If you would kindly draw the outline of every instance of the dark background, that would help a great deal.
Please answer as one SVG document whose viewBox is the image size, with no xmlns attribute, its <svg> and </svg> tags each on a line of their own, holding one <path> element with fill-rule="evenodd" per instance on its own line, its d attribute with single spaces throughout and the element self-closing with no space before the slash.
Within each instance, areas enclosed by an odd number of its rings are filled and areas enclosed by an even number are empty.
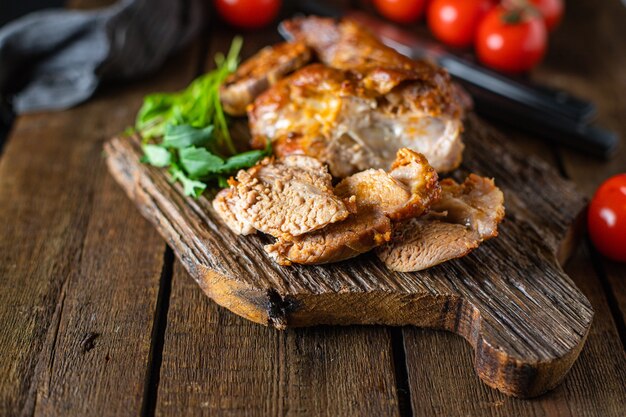
<svg viewBox="0 0 626 417">
<path fill-rule="evenodd" d="M 62 7 L 66 2 L 62 0 L 7 0 L 0 3 L 0 27 L 11 21 L 32 11 L 33 11 L 45 8 L 56 7 Z"/>
<path fill-rule="evenodd" d="M 9 22 L 33 11 L 47 8 L 58 7 L 64 7 L 65 0 L 6 0 L 0 2 L 0 29 Z M 11 109 L 10 103 L 6 97 L 0 97 L 0 154 L 2 151 L 3 145 L 10 130 L 14 115 Z"/>
</svg>

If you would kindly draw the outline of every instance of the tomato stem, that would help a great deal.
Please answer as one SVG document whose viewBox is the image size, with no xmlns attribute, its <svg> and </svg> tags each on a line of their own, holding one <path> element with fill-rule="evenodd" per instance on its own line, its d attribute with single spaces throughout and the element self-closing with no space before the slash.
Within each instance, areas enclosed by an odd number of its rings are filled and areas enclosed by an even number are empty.
<svg viewBox="0 0 626 417">
<path fill-rule="evenodd" d="M 512 25 L 520 23 L 522 19 L 523 12 L 524 10 L 520 8 L 515 8 L 509 11 L 508 11 L 502 15 L 502 21 L 506 24 L 510 24 Z"/>
<path fill-rule="evenodd" d="M 503 6 L 505 7 L 506 11 L 502 16 L 503 23 L 508 24 L 517 24 L 521 22 L 525 17 L 532 16 L 541 16 L 538 9 L 531 2 L 527 0 L 509 0 L 503 2 Z"/>
</svg>

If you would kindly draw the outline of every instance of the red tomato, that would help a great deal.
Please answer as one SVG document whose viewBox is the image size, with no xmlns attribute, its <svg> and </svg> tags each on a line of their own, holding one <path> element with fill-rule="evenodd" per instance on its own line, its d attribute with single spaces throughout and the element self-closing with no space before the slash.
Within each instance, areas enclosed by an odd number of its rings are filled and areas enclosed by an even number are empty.
<svg viewBox="0 0 626 417">
<path fill-rule="evenodd" d="M 478 30 L 476 40 L 476 52 L 479 59 L 484 64 L 501 71 L 511 73 L 520 73 L 530 69 L 540 62 L 545 52 L 547 44 L 547 31 L 543 19 L 537 14 L 528 9 L 509 9 L 499 6 L 490 11 L 480 24 Z"/>
<path fill-rule="evenodd" d="M 492 0 L 433 0 L 429 7 L 427 19 L 428 25 L 432 33 L 440 40 L 450 45 L 457 47 L 466 47 L 471 45 L 474 41 L 478 25 L 491 8 L 495 6 Z"/>
<path fill-rule="evenodd" d="M 279 11 L 281 4 L 281 0 L 215 0 L 215 5 L 219 13 L 224 20 L 233 25 L 241 28 L 252 29 L 260 28 L 269 24 L 275 19 Z"/>
<path fill-rule="evenodd" d="M 387 19 L 400 23 L 411 23 L 417 21 L 422 15 L 424 11 L 426 0 L 374 0 L 373 2 L 378 12 Z"/>
<path fill-rule="evenodd" d="M 546 24 L 548 30 L 553 30 L 557 26 L 561 19 L 564 11 L 564 5 L 563 0 L 531 0 L 531 3 L 539 10 L 543 17 Z"/>
<path fill-rule="evenodd" d="M 597 190 L 589 206 L 588 213 L 588 228 L 591 239 L 598 251 L 609 258 L 626 263 L 626 172 L 612 177 L 605 181 Z"/>
</svg>

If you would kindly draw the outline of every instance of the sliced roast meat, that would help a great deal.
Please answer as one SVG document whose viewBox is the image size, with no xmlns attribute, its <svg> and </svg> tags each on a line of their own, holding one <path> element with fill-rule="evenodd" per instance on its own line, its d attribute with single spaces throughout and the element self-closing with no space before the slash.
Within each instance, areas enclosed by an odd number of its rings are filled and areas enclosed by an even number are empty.
<svg viewBox="0 0 626 417">
<path fill-rule="evenodd" d="M 249 222 L 244 214 L 245 212 L 240 209 L 238 205 L 240 200 L 234 187 L 222 190 L 218 193 L 213 201 L 213 207 L 224 222 L 232 231 L 238 234 L 245 235 L 253 234 L 257 231 Z"/>
<path fill-rule="evenodd" d="M 293 263 L 306 264 L 321 264 L 335 262 L 351 258 L 368 251 L 389 241 L 391 237 L 392 228 L 390 219 L 381 212 L 374 210 L 361 210 L 344 221 L 330 225 L 325 228 L 315 232 L 306 234 L 290 239 L 279 239 L 273 244 L 268 245 L 264 248 L 276 262 L 282 265 L 289 265 Z"/>
<path fill-rule="evenodd" d="M 396 221 L 419 216 L 423 214 L 433 202 L 439 198 L 440 188 L 437 175 L 424 156 L 407 148 L 402 148 L 397 152 L 396 159 L 388 173 L 380 169 L 376 170 L 371 169 L 357 173 L 342 180 L 335 188 L 336 195 L 355 195 L 358 207 L 374 209 L 380 211 L 391 219 Z"/>
<path fill-rule="evenodd" d="M 294 42 L 292 43 L 282 43 L 266 47 L 240 65 L 237 70 L 226 79 L 220 90 L 220 99 L 226 112 L 235 116 L 241 116 L 246 114 L 246 107 L 260 94 L 286 75 L 305 65 L 311 58 L 311 51 L 303 42 Z"/>
<path fill-rule="evenodd" d="M 491 179 L 470 174 L 462 185 L 448 179 L 441 181 L 442 192 L 441 199 L 431 206 L 431 210 L 427 215 L 395 225 L 391 241 L 377 249 L 377 255 L 390 269 L 403 272 L 418 271 L 467 254 L 485 240 L 497 236 L 497 227 L 504 217 L 504 195 Z"/>
<path fill-rule="evenodd" d="M 335 194 L 342 199 L 355 199 L 356 211 L 343 221 L 334 223 L 314 232 L 293 237 L 281 236 L 274 244 L 266 246 L 268 253 L 280 264 L 287 265 L 291 263 L 318 264 L 341 261 L 368 251 L 389 241 L 391 237 L 392 227 L 392 219 L 403 219 L 421 215 L 440 194 L 440 187 L 437 181 L 437 174 L 422 155 L 407 149 L 403 149 L 398 152 L 397 159 L 393 169 L 388 173 L 382 170 L 371 169 L 353 175 L 342 180 L 335 188 Z"/>
<path fill-rule="evenodd" d="M 240 170 L 230 188 L 219 192 L 213 203 L 213 207 L 228 226 L 237 233 L 250 234 L 252 228 L 276 237 L 285 236 L 292 237 L 317 230 L 344 219 L 350 214 L 349 207 L 351 203 L 347 200 L 348 208 L 341 198 L 334 194 L 330 176 L 325 166 L 313 158 L 302 156 L 290 156 L 280 161 L 266 160 L 247 170 Z"/>
</svg>

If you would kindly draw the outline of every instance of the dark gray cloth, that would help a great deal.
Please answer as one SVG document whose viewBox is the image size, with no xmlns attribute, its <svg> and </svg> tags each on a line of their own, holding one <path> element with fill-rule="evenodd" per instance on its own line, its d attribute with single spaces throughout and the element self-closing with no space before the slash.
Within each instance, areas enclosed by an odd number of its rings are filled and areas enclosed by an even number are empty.
<svg viewBox="0 0 626 417">
<path fill-rule="evenodd" d="M 157 69 L 169 55 L 197 34 L 202 24 L 202 0 L 124 0 L 107 8 L 89 11 L 55 9 L 33 13 L 6 25 L 0 31 L 0 96 L 12 96 L 14 110 L 17 114 L 39 110 L 65 109 L 88 99 L 102 81 L 133 78 Z"/>
</svg>

